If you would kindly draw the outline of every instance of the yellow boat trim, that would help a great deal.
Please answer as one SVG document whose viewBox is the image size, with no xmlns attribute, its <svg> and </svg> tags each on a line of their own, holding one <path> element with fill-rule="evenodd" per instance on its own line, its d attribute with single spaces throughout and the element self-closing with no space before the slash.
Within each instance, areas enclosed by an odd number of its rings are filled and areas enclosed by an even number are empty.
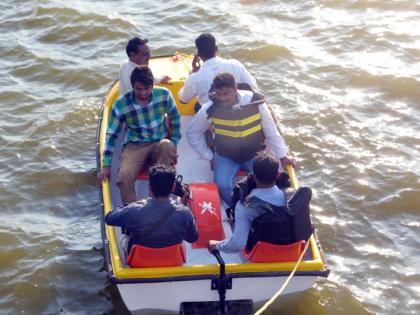
<svg viewBox="0 0 420 315">
<path fill-rule="evenodd" d="M 216 128 L 214 128 L 214 132 L 217 134 L 235 138 L 242 138 L 248 136 L 257 132 L 261 130 L 261 125 L 258 125 L 243 131 L 232 131 Z"/>
<path fill-rule="evenodd" d="M 241 120 L 228 120 L 216 118 L 211 118 L 211 119 L 215 124 L 229 126 L 233 126 L 235 127 L 240 126 L 244 126 L 249 124 L 262 118 L 260 113 L 258 113 L 251 116 Z"/>
<path fill-rule="evenodd" d="M 109 242 L 109 246 L 112 269 L 114 276 L 119 279 L 150 278 L 156 278 L 185 276 L 218 275 L 220 270 L 218 264 L 155 268 L 132 268 L 124 267 L 120 255 L 115 231 L 114 227 L 105 224 L 105 230 L 106 236 Z M 290 271 L 295 267 L 295 262 L 283 262 L 279 263 L 261 263 L 255 264 L 251 263 L 231 264 L 226 264 L 226 273 L 246 273 L 259 272 L 282 271 Z M 297 270 L 300 271 L 323 271 L 325 268 L 314 236 L 312 235 L 310 239 L 310 243 L 312 255 L 312 259 L 301 262 Z M 114 102 L 118 95 L 119 84 L 117 82 L 111 89 L 107 97 L 103 111 L 102 122 L 108 122 L 111 109 Z M 102 188 L 104 208 L 104 216 L 111 210 L 111 201 L 108 180 L 102 184 Z M 107 123 L 102 123 L 100 133 L 100 156 L 102 161 L 103 150 L 105 145 L 104 140 L 106 135 Z M 297 183 L 294 172 L 292 168 L 287 168 L 293 186 Z"/>
</svg>

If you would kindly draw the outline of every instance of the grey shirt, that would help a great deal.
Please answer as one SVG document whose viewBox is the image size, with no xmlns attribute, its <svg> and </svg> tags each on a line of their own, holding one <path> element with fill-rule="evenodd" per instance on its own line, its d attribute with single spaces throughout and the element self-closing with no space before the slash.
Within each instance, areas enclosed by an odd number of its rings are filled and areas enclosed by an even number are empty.
<svg viewBox="0 0 420 315">
<path fill-rule="evenodd" d="M 221 251 L 228 253 L 233 253 L 241 251 L 246 245 L 250 228 L 254 219 L 264 213 L 264 210 L 245 207 L 242 203 L 238 202 L 235 208 L 235 227 L 231 237 L 222 241 L 216 245 L 216 248 Z M 286 194 L 276 186 L 268 188 L 256 188 L 251 191 L 250 195 L 277 206 L 283 206 L 287 204 Z"/>
</svg>

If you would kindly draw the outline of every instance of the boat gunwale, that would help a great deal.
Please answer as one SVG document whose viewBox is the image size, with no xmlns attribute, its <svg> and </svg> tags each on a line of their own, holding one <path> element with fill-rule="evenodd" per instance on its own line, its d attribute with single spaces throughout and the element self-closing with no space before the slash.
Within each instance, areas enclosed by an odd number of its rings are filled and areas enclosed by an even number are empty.
<svg viewBox="0 0 420 315">
<path fill-rule="evenodd" d="M 166 277 L 152 278 L 118 278 L 114 276 L 110 276 L 110 281 L 114 284 L 122 284 L 145 283 L 151 283 L 174 282 L 190 281 L 205 280 L 215 280 L 219 279 L 219 274 L 212 274 L 206 275 L 201 275 L 173 276 Z M 286 277 L 290 275 L 290 271 L 268 271 L 266 272 L 252 272 L 230 273 L 226 273 L 226 277 L 230 279 L 257 278 L 280 277 Z M 297 271 L 294 275 L 294 277 L 328 277 L 330 270 L 326 269 L 321 271 Z"/>
</svg>

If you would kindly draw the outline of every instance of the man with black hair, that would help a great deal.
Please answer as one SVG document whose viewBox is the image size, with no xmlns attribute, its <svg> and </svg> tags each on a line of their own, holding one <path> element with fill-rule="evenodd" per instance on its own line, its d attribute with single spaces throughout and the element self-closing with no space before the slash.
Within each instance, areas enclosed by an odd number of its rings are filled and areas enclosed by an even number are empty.
<svg viewBox="0 0 420 315">
<path fill-rule="evenodd" d="M 253 189 L 246 199 L 244 203 L 238 202 L 235 208 L 235 226 L 232 236 L 228 239 L 220 241 L 210 240 L 207 247 L 211 251 L 218 250 L 229 253 L 233 253 L 241 251 L 246 245 L 250 228 L 254 219 L 263 214 L 267 210 L 259 206 L 264 203 L 268 203 L 278 207 L 287 205 L 287 200 L 285 192 L 276 186 L 276 180 L 278 175 L 279 163 L 274 157 L 264 152 L 258 153 L 253 162 L 253 171 L 252 176 L 256 183 L 257 188 Z"/>
<path fill-rule="evenodd" d="M 187 103 L 195 97 L 197 97 L 199 104 L 202 105 L 209 100 L 208 94 L 211 87 L 213 78 L 219 73 L 225 71 L 229 72 L 233 74 L 237 83 L 246 83 L 253 89 L 257 88 L 256 80 L 253 77 L 239 61 L 232 59 L 226 59 L 216 56 L 218 49 L 215 38 L 214 36 L 208 33 L 203 33 L 196 38 L 195 43 L 197 49 L 197 53 L 192 62 L 192 72 L 186 80 L 183 87 L 179 92 L 179 98 L 182 103 Z M 203 60 L 203 66 L 200 65 L 200 60 Z"/>
<path fill-rule="evenodd" d="M 195 220 L 190 209 L 184 205 L 177 204 L 168 197 L 173 190 L 175 183 L 175 173 L 173 168 L 163 165 L 155 165 L 149 169 L 149 190 L 150 198 L 133 202 L 126 206 L 116 208 L 108 213 L 105 218 L 105 222 L 109 225 L 122 227 L 130 237 L 127 248 L 127 253 L 129 253 L 133 244 L 138 244 L 146 247 L 157 248 L 165 247 L 181 243 L 184 240 L 191 243 L 195 242 L 199 236 Z"/>
<path fill-rule="evenodd" d="M 131 81 L 130 79 L 132 71 L 139 65 L 148 65 L 150 57 L 151 57 L 150 48 L 148 44 L 148 39 L 144 38 L 134 37 L 127 42 L 126 48 L 126 52 L 128 59 L 128 61 L 123 62 L 120 67 L 119 76 L 119 92 L 120 96 L 124 95 L 132 89 Z M 172 79 L 166 75 L 161 78 L 157 78 L 155 83 L 167 83 Z"/>
<path fill-rule="evenodd" d="M 175 165 L 177 157 L 176 145 L 181 138 L 180 127 L 180 116 L 170 91 L 162 87 L 154 87 L 153 83 L 154 79 L 152 72 L 147 66 L 139 66 L 134 69 L 131 76 L 132 91 L 117 99 L 112 108 L 107 131 L 102 162 L 102 169 L 98 176 L 97 182 L 98 186 L 106 179 L 110 179 L 113 151 L 124 124 L 127 129 L 120 159 L 120 166 L 117 178 L 117 184 L 120 189 L 121 197 L 124 204 L 136 201 L 135 182 L 139 171 L 150 161 L 155 164 Z M 171 133 L 168 132 L 168 125 L 171 125 Z"/>
<path fill-rule="evenodd" d="M 218 187 L 221 199 L 231 207 L 232 203 L 231 197 L 234 177 L 241 168 L 251 173 L 253 160 L 258 151 L 264 150 L 266 144 L 270 146 L 277 160 L 281 162 L 283 167 L 288 164 L 295 165 L 295 160 L 287 155 L 288 149 L 284 140 L 277 128 L 265 101 L 261 96 L 249 91 L 238 89 L 233 75 L 227 72 L 223 72 L 216 75 L 213 80 L 214 91 L 211 102 L 206 103 L 192 119 L 187 129 L 187 139 L 193 150 L 203 159 L 209 160 L 214 170 L 214 180 Z M 207 145 L 205 134 L 211 126 L 214 136 L 214 153 Z"/>
</svg>

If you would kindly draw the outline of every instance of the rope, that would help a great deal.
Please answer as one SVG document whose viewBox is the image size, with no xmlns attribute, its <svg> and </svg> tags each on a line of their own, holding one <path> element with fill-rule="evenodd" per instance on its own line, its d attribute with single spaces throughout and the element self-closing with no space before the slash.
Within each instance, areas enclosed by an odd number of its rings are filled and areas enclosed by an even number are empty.
<svg viewBox="0 0 420 315">
<path fill-rule="evenodd" d="M 294 267 L 292 271 L 282 286 L 273 297 L 262 306 L 258 311 L 253 314 L 255 315 L 259 315 L 263 313 L 283 292 L 293 277 L 297 269 L 297 268 L 309 247 L 310 241 L 312 235 L 311 235 L 308 240 L 304 249 Z"/>
</svg>

